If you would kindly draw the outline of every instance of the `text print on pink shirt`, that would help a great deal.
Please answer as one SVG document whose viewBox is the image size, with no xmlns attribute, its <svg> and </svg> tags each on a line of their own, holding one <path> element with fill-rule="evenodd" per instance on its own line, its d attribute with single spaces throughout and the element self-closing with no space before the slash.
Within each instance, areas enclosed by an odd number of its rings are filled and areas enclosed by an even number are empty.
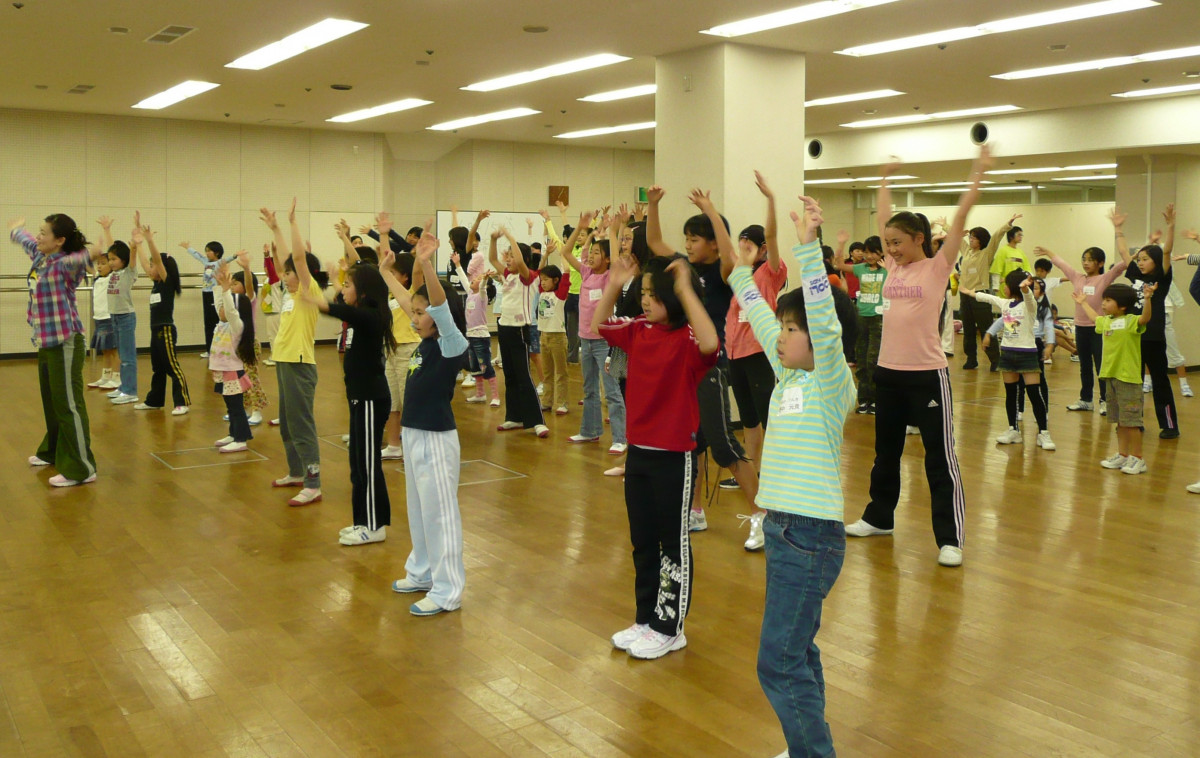
<svg viewBox="0 0 1200 758">
<path fill-rule="evenodd" d="M 899 277 L 895 274 L 891 274 L 885 283 L 883 291 L 883 296 L 888 299 L 900 299 L 909 298 L 918 299 L 923 298 L 923 288 L 921 285 L 909 286 L 905 285 L 903 277 Z"/>
</svg>

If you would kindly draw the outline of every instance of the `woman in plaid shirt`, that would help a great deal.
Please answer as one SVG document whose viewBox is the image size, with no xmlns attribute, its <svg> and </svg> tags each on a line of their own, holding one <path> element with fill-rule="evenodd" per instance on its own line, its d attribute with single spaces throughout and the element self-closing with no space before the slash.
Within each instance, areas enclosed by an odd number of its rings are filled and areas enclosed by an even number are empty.
<svg viewBox="0 0 1200 758">
<path fill-rule="evenodd" d="M 87 249 L 85 238 L 73 220 L 64 214 L 52 214 L 45 219 L 36 237 L 24 229 L 24 218 L 9 222 L 10 238 L 24 248 L 32 263 L 27 279 L 30 296 L 27 319 L 33 331 L 32 341 L 38 350 L 38 373 L 47 432 L 35 455 L 27 460 L 32 467 L 54 465 L 59 472 L 48 481 L 58 488 L 93 482 L 96 478 L 96 463 L 90 447 L 89 425 L 84 399 L 83 366 L 85 354 L 83 327 L 76 308 L 75 291 L 82 279 L 89 258 L 98 258 L 104 253 L 97 247 Z"/>
</svg>

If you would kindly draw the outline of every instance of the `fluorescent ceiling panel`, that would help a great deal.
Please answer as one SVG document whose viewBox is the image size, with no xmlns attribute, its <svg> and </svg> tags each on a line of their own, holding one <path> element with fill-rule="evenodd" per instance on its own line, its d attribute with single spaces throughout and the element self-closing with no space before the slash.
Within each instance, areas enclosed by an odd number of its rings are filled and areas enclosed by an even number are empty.
<svg viewBox="0 0 1200 758">
<path fill-rule="evenodd" d="M 204 93 L 219 86 L 217 83 L 189 80 L 149 97 L 131 107 L 139 109 L 162 109 L 194 96 Z"/>
<path fill-rule="evenodd" d="M 521 72 L 469 85 L 460 89 L 469 91 L 487 92 L 601 67 L 629 60 L 630 58 L 614 54 L 604 53 L 551 65 L 529 71 Z"/>
<path fill-rule="evenodd" d="M 879 181 L 884 177 L 876 176 L 869 177 L 845 178 L 818 179 L 805 180 L 805 185 L 818 185 L 842 183 L 867 182 L 872 181 Z M 906 180 L 918 178 L 916 176 L 908 175 L 898 175 L 891 178 L 898 180 Z"/>
<path fill-rule="evenodd" d="M 1113 97 L 1131 98 L 1173 94 L 1196 91 L 1200 91 L 1200 84 L 1187 84 L 1174 86 L 1134 90 L 1121 93 L 1114 93 Z"/>
<path fill-rule="evenodd" d="M 1117 163 L 1106 163 L 1104 164 L 1092 164 L 1062 167 L 1044 167 L 1017 169 L 1012 169 L 990 170 L 985 173 L 989 175 L 1010 175 L 1019 174 L 1050 173 L 1070 171 L 1082 171 L 1099 170 L 1116 168 Z"/>
<path fill-rule="evenodd" d="M 816 99 L 805 102 L 805 107 L 814 107 L 847 103 L 896 96 L 905 94 L 904 92 L 888 89 L 879 90 L 829 97 Z"/>
<path fill-rule="evenodd" d="M 340 115 L 326 120 L 327 122 L 342 123 L 347 123 L 359 121 L 406 110 L 430 104 L 432 101 L 413 98 L 408 98 L 389 103 Z"/>
<path fill-rule="evenodd" d="M 328 18 L 320 22 L 245 55 L 225 65 L 230 68 L 260 70 L 308 51 L 365 28 L 369 24 L 339 19 Z"/>
<path fill-rule="evenodd" d="M 1117 178 L 1117 174 L 1113 174 L 1109 175 L 1099 175 L 1072 177 L 1065 177 L 1055 178 L 1050 181 L 1058 182 L 1085 182 L 1099 180 L 1112 180 Z"/>
<path fill-rule="evenodd" d="M 1187 47 L 1128 56 L 1115 57 L 1009 72 L 992 76 L 992 78 L 1007 80 L 1017 80 L 1072 73 L 1100 70 L 1146 62 L 1152 62 L 1200 56 L 1200 46 Z"/>
<path fill-rule="evenodd" d="M 516 118 L 537 114 L 541 111 L 527 108 L 516 108 L 465 118 L 433 125 L 427 128 L 429 130 L 446 131 L 464 128 L 490 122 Z"/>
<path fill-rule="evenodd" d="M 1033 184 L 1019 184 L 1017 185 L 1007 185 L 981 186 L 979 191 L 1009 191 L 1032 190 Z M 959 193 L 963 189 L 932 189 L 926 191 L 930 193 Z"/>
<path fill-rule="evenodd" d="M 1105 0 L 1098 2 L 988 22 L 971 27 L 961 27 L 848 48 L 837 52 L 844 55 L 859 57 L 899 51 L 938 44 L 943 44 L 993 34 L 1039 27 L 1147 8 L 1159 5 L 1158 0 Z"/>
<path fill-rule="evenodd" d="M 576 131 L 555 135 L 556 138 L 569 139 L 573 139 L 605 135 L 609 134 L 655 128 L 656 122 L 651 121 L 615 126 Z"/>
<path fill-rule="evenodd" d="M 735 37 L 820 19 L 853 11 L 892 3 L 897 0 L 824 0 L 818 2 L 715 26 L 700 33 L 729 38 Z"/>
<path fill-rule="evenodd" d="M 863 120 L 846 123 L 839 125 L 847 128 L 866 128 L 920 123 L 935 120 L 944 120 L 990 114 L 1016 111 L 1022 109 L 1014 105 L 1001 105 L 979 108 L 939 112 L 931 114 L 917 114 L 902 116 Z"/>
<path fill-rule="evenodd" d="M 587 102 L 607 102 L 654 94 L 656 93 L 656 84 L 648 84 L 600 93 L 577 99 L 580 101 Z"/>
</svg>

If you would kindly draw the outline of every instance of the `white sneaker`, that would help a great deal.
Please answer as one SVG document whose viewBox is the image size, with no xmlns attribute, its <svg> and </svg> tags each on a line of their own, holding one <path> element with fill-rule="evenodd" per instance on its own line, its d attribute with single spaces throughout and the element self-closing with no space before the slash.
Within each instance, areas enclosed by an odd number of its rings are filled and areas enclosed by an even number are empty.
<svg viewBox="0 0 1200 758">
<path fill-rule="evenodd" d="M 1053 359 L 1051 358 L 1045 358 L 1043 362 L 1043 363 L 1048 365 L 1053 363 Z"/>
<path fill-rule="evenodd" d="M 229 414 L 227 413 L 223 415 L 222 419 L 225 423 L 229 421 Z"/>
<path fill-rule="evenodd" d="M 1070 360 L 1077 363 L 1080 362 L 1080 358 L 1077 354 L 1071 356 Z"/>
<path fill-rule="evenodd" d="M 918 427 L 910 425 L 906 426 L 906 435 L 919 435 L 920 431 Z"/>
<path fill-rule="evenodd" d="M 613 647 L 626 652 L 632 644 L 650 630 L 650 626 L 643 624 L 635 624 L 612 635 L 611 640 Z"/>
<path fill-rule="evenodd" d="M 1144 381 L 1142 387 L 1143 393 L 1146 394 L 1153 392 L 1153 384 L 1151 379 L 1148 376 Z"/>
<path fill-rule="evenodd" d="M 1133 475 L 1141 474 L 1147 471 L 1148 467 L 1144 459 L 1138 458 L 1133 456 L 1129 456 L 1124 466 L 1121 467 L 1122 473 Z"/>
<path fill-rule="evenodd" d="M 162 408 L 159 406 L 151 406 L 143 402 L 141 402 L 134 405 L 134 410 L 158 410 Z"/>
<path fill-rule="evenodd" d="M 1016 418 L 1017 422 L 1021 422 L 1023 419 L 1023 412 L 1021 411 L 1017 411 L 1016 416 Z"/>
<path fill-rule="evenodd" d="M 1194 393 L 1189 384 L 1186 380 L 1180 381 L 1181 393 L 1184 397 L 1193 397 Z"/>
<path fill-rule="evenodd" d="M 392 587 L 394 592 L 407 594 L 421 592 L 428 592 L 432 586 L 426 586 L 415 583 L 406 577 L 394 581 Z M 356 528 L 352 526 L 342 530 L 342 535 L 351 531 Z"/>
<path fill-rule="evenodd" d="M 1128 457 L 1123 455 L 1118 452 L 1100 462 L 1101 466 L 1107 469 L 1122 469 L 1128 461 Z"/>
<path fill-rule="evenodd" d="M 568 441 L 574 443 L 587 443 L 599 441 L 599 436 L 593 437 L 576 434 L 568 437 Z"/>
<path fill-rule="evenodd" d="M 386 541 L 386 526 L 381 526 L 377 529 L 373 530 L 361 525 L 355 525 L 350 531 L 339 534 L 339 544 L 350 546 Z"/>
<path fill-rule="evenodd" d="M 497 397 L 492 399 L 489 404 L 491 408 L 499 408 L 501 404 L 501 400 Z"/>
<path fill-rule="evenodd" d="M 348 434 L 343 434 L 340 438 L 342 443 L 349 443 L 350 439 L 350 435 Z"/>
<path fill-rule="evenodd" d="M 218 448 L 220 453 L 234 453 L 247 451 L 248 449 L 246 442 L 241 442 L 233 441 L 226 445 Z"/>
<path fill-rule="evenodd" d="M 627 443 L 613 443 L 610 447 L 608 451 L 609 455 L 620 455 L 626 452 L 627 448 Z"/>
<path fill-rule="evenodd" d="M 384 447 L 381 453 L 381 460 L 402 460 L 403 458 L 402 446 L 389 446 Z"/>
<path fill-rule="evenodd" d="M 180 416 L 185 415 L 189 413 L 189 406 L 177 406 L 172 410 L 171 415 L 176 416 Z"/>
<path fill-rule="evenodd" d="M 214 447 L 220 448 L 230 444 L 234 442 L 234 438 L 230 435 L 219 439 L 214 442 Z"/>
<path fill-rule="evenodd" d="M 94 381 L 87 384 L 87 387 L 92 388 L 99 388 L 106 384 L 111 379 L 111 369 L 102 369 L 102 373 L 100 377 Z"/>
<path fill-rule="evenodd" d="M 1067 406 L 1067 410 L 1072 411 L 1092 411 L 1094 406 L 1092 402 L 1078 400 Z M 1102 400 L 1101 405 L 1103 409 L 1104 404 Z"/>
<path fill-rule="evenodd" d="M 549 436 L 550 432 L 549 428 L 543 424 L 537 424 L 532 430 L 535 435 L 539 438 L 545 438 Z"/>
<path fill-rule="evenodd" d="M 1017 428 L 1010 428 L 996 438 L 996 442 L 999 444 L 1019 444 L 1023 443 L 1022 433 Z"/>
<path fill-rule="evenodd" d="M 1107 402 L 1103 400 L 1099 402 L 1099 415 L 1103 416 L 1107 415 Z"/>
<path fill-rule="evenodd" d="M 1037 435 L 1036 441 L 1037 446 L 1047 451 L 1052 451 L 1056 450 L 1056 445 L 1052 440 L 1048 432 L 1049 431 L 1040 431 Z"/>
<path fill-rule="evenodd" d="M 647 631 L 627 648 L 627 652 L 633 657 L 647 660 L 660 658 L 670 652 L 684 648 L 687 643 L 686 638 L 682 631 L 678 636 L 671 637 L 648 628 Z"/>
<path fill-rule="evenodd" d="M 893 534 L 894 529 L 880 529 L 861 519 L 852 524 L 846 525 L 845 530 L 846 536 L 860 537 L 883 536 Z"/>
<path fill-rule="evenodd" d="M 262 415 L 260 411 L 254 411 L 248 418 L 248 424 L 252 426 L 261 425 L 263 419 Z"/>
<path fill-rule="evenodd" d="M 51 462 L 41 459 L 35 455 L 33 456 L 29 456 L 27 460 L 28 464 L 33 467 L 40 467 L 47 466 L 51 465 Z"/>
<path fill-rule="evenodd" d="M 470 388 L 476 386 L 476 378 L 472 375 L 468 375 L 461 384 L 462 387 Z"/>
<path fill-rule="evenodd" d="M 111 400 L 112 404 L 117 405 L 134 403 L 138 403 L 138 396 L 131 394 L 119 394 Z"/>
<path fill-rule="evenodd" d="M 209 357 L 209 353 L 207 352 L 202 352 L 199 356 L 199 358 L 203 359 L 207 359 Z"/>
<path fill-rule="evenodd" d="M 741 519 L 743 524 L 748 521 L 750 526 L 750 534 L 744 544 L 745 551 L 756 551 L 764 549 L 765 539 L 762 524 L 766 514 L 765 511 L 759 511 L 749 516 L 738 514 L 738 518 Z"/>
<path fill-rule="evenodd" d="M 111 378 L 99 386 L 99 389 L 116 390 L 120 388 L 120 381 L 119 376 L 113 375 Z"/>
<path fill-rule="evenodd" d="M 482 395 L 477 395 L 473 396 L 469 396 L 466 400 L 467 403 L 483 403 L 487 402 L 486 397 Z"/>
<path fill-rule="evenodd" d="M 263 364 L 268 367 L 275 366 L 276 362 L 269 358 L 267 358 L 263 360 Z"/>
<path fill-rule="evenodd" d="M 555 409 L 556 415 L 567 415 L 569 411 L 566 405 L 562 405 Z"/>
<path fill-rule="evenodd" d="M 693 532 L 704 531 L 708 529 L 706 515 L 703 511 L 689 510 L 688 525 L 688 531 Z"/>
<path fill-rule="evenodd" d="M 111 398 L 109 399 L 114 399 L 122 394 L 120 390 L 118 384 L 118 388 L 113 388 L 113 391 L 106 393 L 106 397 Z"/>
<path fill-rule="evenodd" d="M 949 545 L 945 545 L 940 549 L 938 559 L 938 564 L 947 567 L 956 567 L 962 565 L 963 557 L 963 551 L 958 547 Z"/>
<path fill-rule="evenodd" d="M 1186 486 L 1187 491 L 1196 494 L 1200 494 L 1200 482 L 1195 482 L 1197 483 L 1190 484 Z"/>
<path fill-rule="evenodd" d="M 544 395 L 544 383 L 539 383 L 536 389 L 537 395 L 541 396 Z"/>
</svg>

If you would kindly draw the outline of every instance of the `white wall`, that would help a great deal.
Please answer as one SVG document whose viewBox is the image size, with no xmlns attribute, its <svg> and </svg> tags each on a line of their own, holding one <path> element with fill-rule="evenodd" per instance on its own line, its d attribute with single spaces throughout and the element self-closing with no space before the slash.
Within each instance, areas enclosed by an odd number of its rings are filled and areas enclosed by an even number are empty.
<svg viewBox="0 0 1200 758">
<path fill-rule="evenodd" d="M 94 239 L 100 231 L 94 220 L 104 214 L 115 218 L 114 235 L 127 238 L 135 209 L 154 230 L 163 249 L 176 254 L 182 272 L 199 272 L 202 266 L 175 246 L 184 239 L 199 249 L 209 240 L 220 240 L 228 252 L 246 247 L 257 258 L 268 231 L 257 219 L 260 205 L 284 210 L 294 194 L 299 199 L 299 221 L 305 234 L 314 234 L 314 249 L 323 260 L 339 254 L 320 231 L 330 229 L 332 218 L 343 216 L 366 219 L 383 202 L 386 147 L 378 134 L 243 126 L 157 119 L 8 110 L 0 110 L 0 218 L 24 216 L 32 229 L 50 212 L 68 213 Z M 0 294 L 0 353 L 30 352 L 23 278 L 28 260 L 11 245 L 0 259 L 0 274 L 23 277 L 2 280 L 4 288 L 19 287 L 22 292 Z M 200 291 L 186 289 L 175 310 L 181 345 L 199 345 L 203 340 Z M 139 318 L 139 345 L 148 346 L 148 317 Z M 139 316 L 148 314 L 147 291 L 135 296 Z M 330 319 L 321 325 L 319 336 L 331 336 L 338 328 Z"/>
</svg>

